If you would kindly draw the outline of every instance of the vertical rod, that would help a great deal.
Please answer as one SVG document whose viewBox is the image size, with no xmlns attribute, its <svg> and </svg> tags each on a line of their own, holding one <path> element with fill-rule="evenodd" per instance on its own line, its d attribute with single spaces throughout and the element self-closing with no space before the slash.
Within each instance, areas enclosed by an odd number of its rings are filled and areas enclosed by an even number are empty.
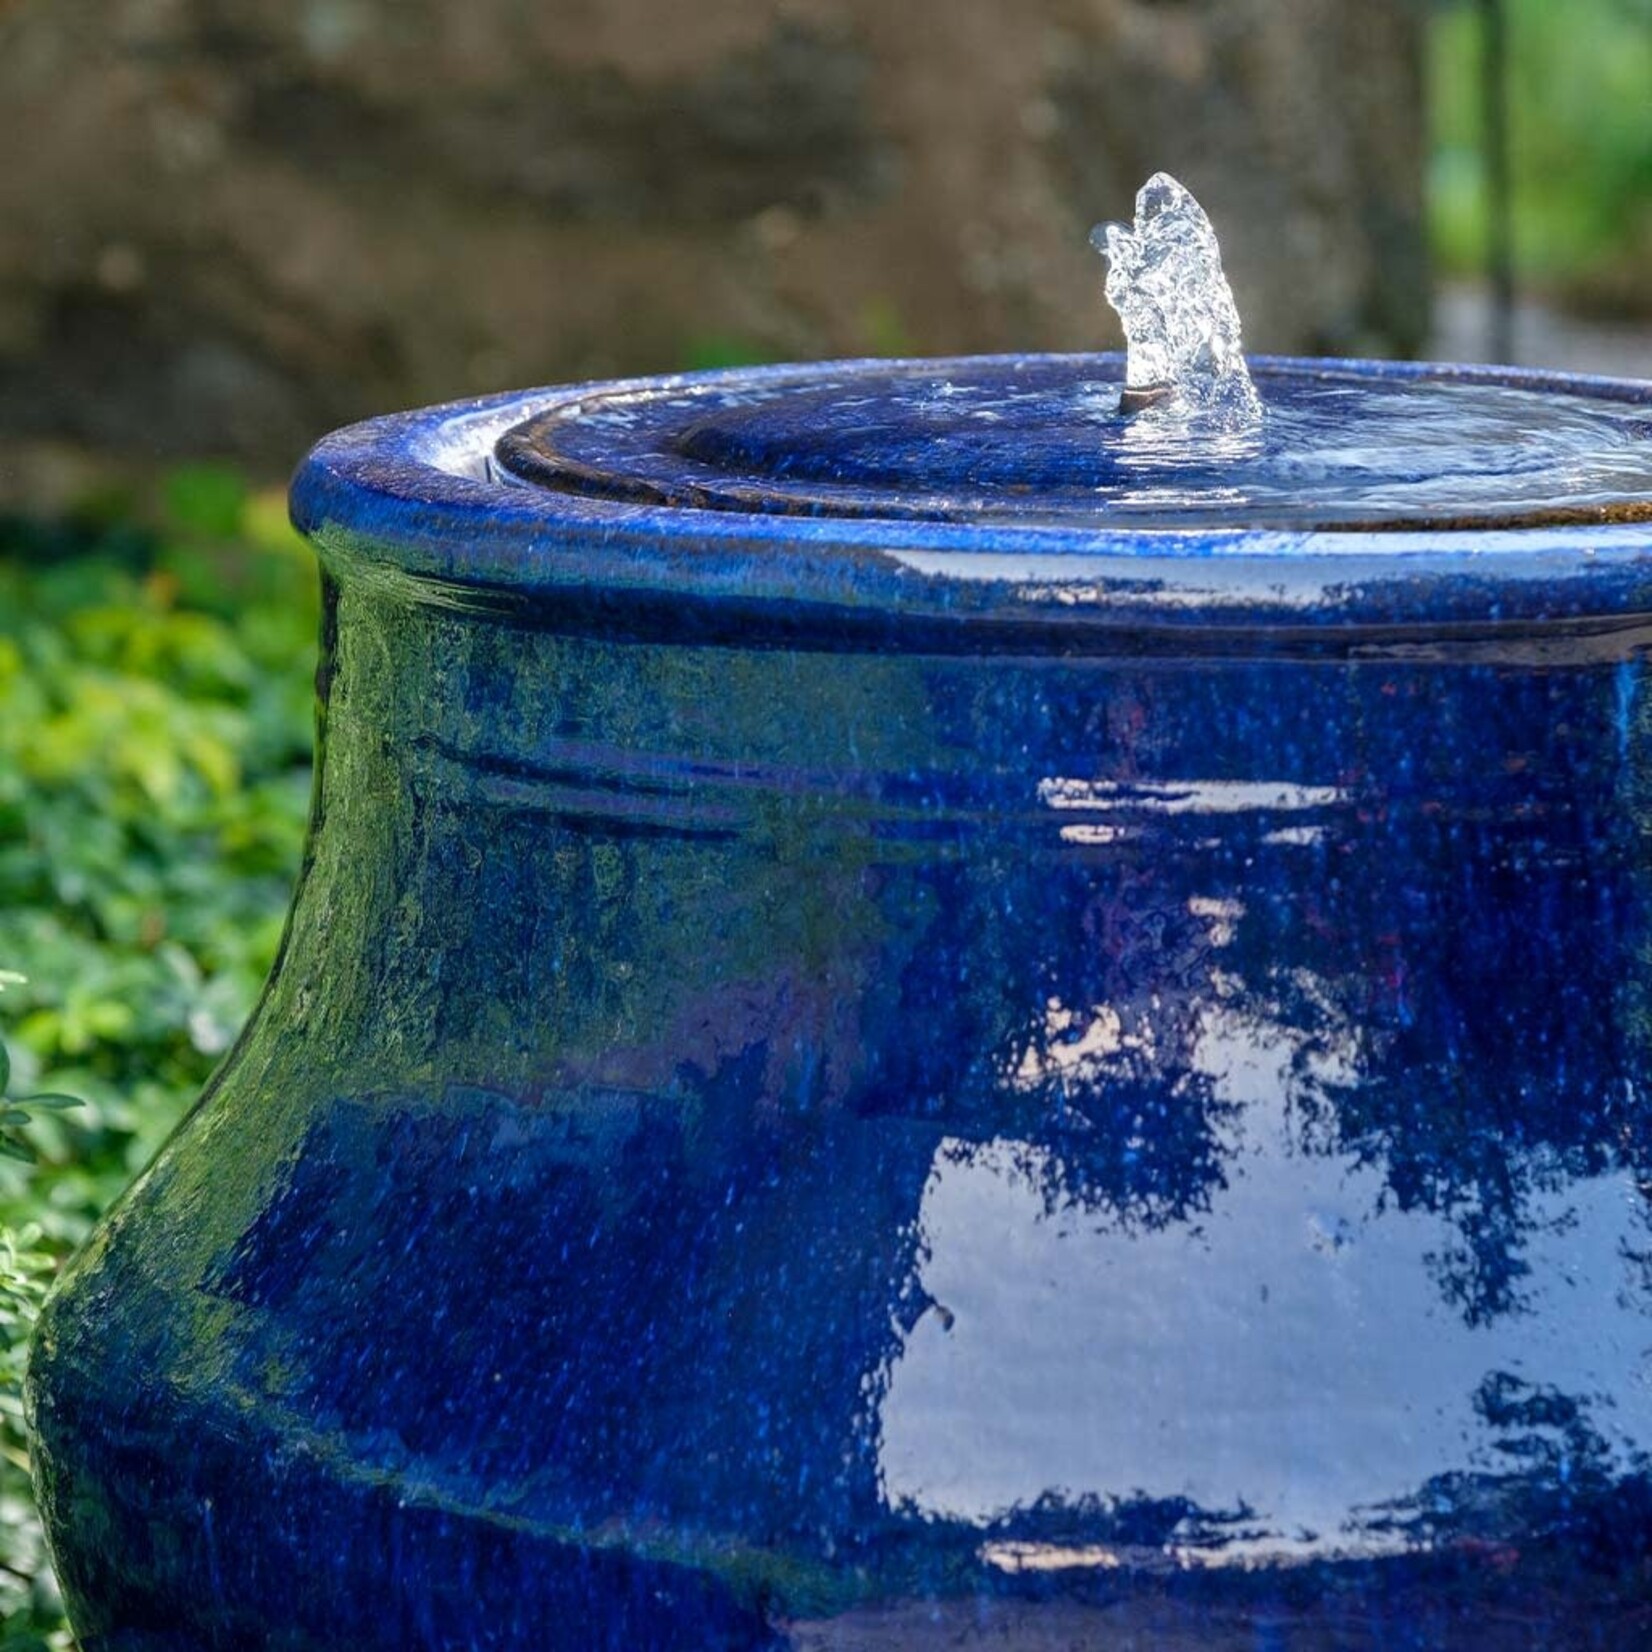
<svg viewBox="0 0 1652 1652">
<path fill-rule="evenodd" d="M 1511 362 L 1514 353 L 1515 287 L 1509 117 L 1508 34 L 1506 0 L 1479 0 L 1482 30 L 1480 67 L 1483 158 L 1487 216 L 1487 272 L 1491 303 L 1487 349 L 1493 362 Z"/>
</svg>

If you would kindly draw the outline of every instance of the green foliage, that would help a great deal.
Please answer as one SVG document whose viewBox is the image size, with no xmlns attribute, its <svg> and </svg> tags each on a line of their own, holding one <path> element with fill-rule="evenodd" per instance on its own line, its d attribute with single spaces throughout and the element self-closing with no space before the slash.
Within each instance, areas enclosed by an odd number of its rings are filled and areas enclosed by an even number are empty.
<svg viewBox="0 0 1652 1652">
<path fill-rule="evenodd" d="M 883 295 L 867 299 L 861 308 L 859 319 L 866 350 L 870 355 L 885 357 L 908 357 L 918 353 L 914 340 L 893 300 Z"/>
<path fill-rule="evenodd" d="M 1652 9 L 1642 0 L 1507 0 L 1513 207 L 1517 265 L 1527 280 L 1578 297 L 1652 307 L 1652 242 Z M 1433 153 L 1430 195 L 1434 246 L 1442 268 L 1459 274 L 1483 269 L 1486 226 L 1479 83 L 1480 26 L 1477 6 L 1458 0 L 1437 10 L 1431 27 L 1430 64 Z"/>
<path fill-rule="evenodd" d="M 755 339 L 735 333 L 709 331 L 694 333 L 682 342 L 680 366 L 684 372 L 761 365 L 774 359 L 773 352 Z"/>
<path fill-rule="evenodd" d="M 174 525 L 187 532 L 219 540 L 233 539 L 240 533 L 247 509 L 248 493 L 244 479 L 234 469 L 212 464 L 194 464 L 178 467 L 164 480 L 163 491 L 167 511 Z"/>
<path fill-rule="evenodd" d="M 235 474 L 193 466 L 170 477 L 152 520 L 67 529 L 0 522 L 0 961 L 12 968 L 0 973 L 0 1314 L 0 1652 L 68 1645 L 30 1504 L 19 1394 L 25 1339 L 53 1271 L 175 1124 L 241 1027 L 272 961 L 304 838 L 312 740 L 316 578 L 311 554 L 289 527 L 279 498 L 250 497 Z"/>
<path fill-rule="evenodd" d="M 0 1650 L 15 1652 L 66 1645 L 67 1637 L 29 1496 L 27 1443 L 21 1396 L 28 1342 L 57 1260 L 43 1244 L 40 1227 L 32 1222 L 21 1228 L 0 1227 Z M 79 1106 L 78 1099 L 48 1092 L 16 1097 L 11 1090 L 12 1067 L 8 1048 L 0 1040 L 0 1152 L 33 1167 L 39 1160 L 34 1145 L 21 1131 L 41 1112 L 60 1112 Z M 25 978 L 14 971 L 0 971 L 0 990 L 25 984 Z"/>
</svg>

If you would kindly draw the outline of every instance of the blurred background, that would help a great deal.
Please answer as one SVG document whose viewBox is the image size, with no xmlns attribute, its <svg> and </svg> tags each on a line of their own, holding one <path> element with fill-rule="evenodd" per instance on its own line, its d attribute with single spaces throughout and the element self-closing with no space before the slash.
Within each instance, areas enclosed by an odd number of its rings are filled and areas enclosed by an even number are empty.
<svg viewBox="0 0 1652 1652">
<path fill-rule="evenodd" d="M 1204 200 L 1220 231 L 1252 350 L 1486 357 L 1631 370 L 1652 360 L 1652 0 L 964 0 L 891 6 L 884 0 L 190 0 L 0 0 L 0 303 L 0 502 L 54 507 L 90 478 L 87 457 L 137 469 L 211 455 L 278 479 L 320 431 L 369 412 L 494 389 L 616 373 L 829 355 L 1097 347 L 1119 340 L 1085 235 L 1098 218 L 1128 216 L 1135 187 L 1158 167 L 1175 172 Z"/>
<path fill-rule="evenodd" d="M 1102 348 L 1121 342 L 1086 235 L 1161 167 L 1184 179 L 1215 219 L 1252 350 L 1489 359 L 1652 377 L 1652 0 L 591 0 L 0 0 L 0 1652 L 68 1645 L 32 1511 L 17 1381 L 33 1309 L 62 1258 L 163 1138 L 234 1037 L 272 959 L 303 841 L 313 726 L 315 566 L 286 524 L 281 484 L 308 443 L 335 424 L 396 407 L 578 377 L 829 355 Z M 63 1109 L 26 1099 L 42 1089 L 77 1099 Z"/>
</svg>

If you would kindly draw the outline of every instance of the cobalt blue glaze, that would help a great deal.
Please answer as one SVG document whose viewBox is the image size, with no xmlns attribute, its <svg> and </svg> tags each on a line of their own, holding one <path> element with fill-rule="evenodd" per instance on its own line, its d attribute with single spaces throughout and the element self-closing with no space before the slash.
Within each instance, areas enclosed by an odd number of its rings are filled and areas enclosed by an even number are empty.
<svg viewBox="0 0 1652 1652">
<path fill-rule="evenodd" d="M 979 500 L 999 479 L 940 463 L 805 480 L 856 496 L 797 511 L 754 424 L 730 460 L 698 416 L 829 372 L 877 397 L 887 363 L 534 393 L 377 420 L 327 438 L 299 471 L 293 505 L 325 568 L 321 748 L 313 831 L 281 958 L 257 1013 L 205 1098 L 79 1258 L 44 1315 L 30 1378 L 43 1504 L 85 1652 L 457 1648 L 879 1652 L 947 1647 L 1486 1652 L 1640 1648 L 1652 1631 L 1652 879 L 1652 701 L 1646 673 L 1652 534 L 1627 496 L 1587 522 L 1371 530 L 1121 526 L 1066 497 L 1074 464 L 1028 443 L 1025 521 Z M 545 412 L 573 397 L 687 402 L 696 477 L 557 451 Z M 1116 361 L 942 363 L 955 374 L 1117 377 Z M 858 510 L 894 474 L 916 505 L 906 517 Z M 1633 407 L 1638 388 L 1568 380 L 1553 391 Z M 1340 364 L 1370 382 L 1410 382 L 1419 370 Z M 1281 395 L 1328 368 L 1274 364 Z"/>
</svg>

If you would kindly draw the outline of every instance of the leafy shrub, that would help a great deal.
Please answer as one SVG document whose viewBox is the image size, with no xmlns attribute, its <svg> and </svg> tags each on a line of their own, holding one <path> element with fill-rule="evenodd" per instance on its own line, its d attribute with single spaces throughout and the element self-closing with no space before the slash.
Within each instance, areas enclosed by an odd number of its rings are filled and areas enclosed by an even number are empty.
<svg viewBox="0 0 1652 1652">
<path fill-rule="evenodd" d="M 271 964 L 300 854 L 308 805 L 316 583 L 311 554 L 288 526 L 279 497 L 249 497 L 234 473 L 198 466 L 173 475 L 152 518 L 67 529 L 0 522 L 0 964 L 7 967 L 0 1017 L 10 1095 L 49 1088 L 83 1098 L 84 1106 L 0 1105 L 0 1303 L 0 1652 L 67 1645 L 29 1499 L 18 1392 L 25 1337 L 51 1273 L 173 1127 L 239 1029 Z"/>
</svg>

